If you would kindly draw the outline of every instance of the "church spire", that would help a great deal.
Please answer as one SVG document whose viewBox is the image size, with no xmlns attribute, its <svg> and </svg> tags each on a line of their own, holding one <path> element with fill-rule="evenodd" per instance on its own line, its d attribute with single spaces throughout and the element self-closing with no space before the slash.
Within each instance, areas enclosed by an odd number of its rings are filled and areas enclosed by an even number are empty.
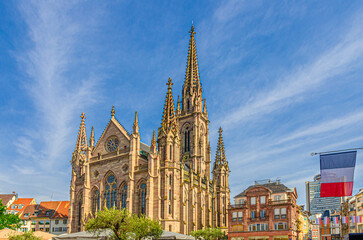
<svg viewBox="0 0 363 240">
<path fill-rule="evenodd" d="M 152 152 L 156 153 L 156 149 L 157 149 L 156 143 L 155 130 L 153 130 L 153 134 L 151 142 L 150 148 Z"/>
<path fill-rule="evenodd" d="M 199 77 L 199 72 L 197 55 L 195 39 L 195 33 L 193 24 L 192 24 L 190 32 L 190 37 L 188 53 L 187 64 L 186 74 L 184 84 L 184 90 L 185 92 L 190 94 L 191 95 L 195 92 L 199 93 L 201 87 Z"/>
<path fill-rule="evenodd" d="M 135 111 L 135 117 L 133 127 L 133 133 L 138 133 L 139 131 L 138 119 L 137 115 L 137 111 Z"/>
<path fill-rule="evenodd" d="M 224 146 L 222 134 L 223 131 L 221 127 L 219 129 L 219 136 L 217 148 L 216 157 L 215 161 L 214 168 L 217 166 L 221 165 L 227 162 L 226 159 Z"/>
<path fill-rule="evenodd" d="M 86 131 L 85 122 L 85 117 L 86 119 L 84 112 L 83 112 L 80 117 L 81 117 L 81 122 L 77 139 L 77 141 L 75 149 L 76 153 L 78 150 L 79 152 L 84 151 L 85 151 L 88 146 L 87 141 Z"/>
<path fill-rule="evenodd" d="M 172 91 L 172 85 L 173 85 L 171 77 L 170 79 L 169 77 L 168 82 L 166 85 L 168 85 L 168 89 L 165 102 L 164 109 L 161 126 L 161 129 L 165 131 L 165 132 L 169 132 L 170 130 L 177 131 L 177 126 L 175 113 L 175 109 Z"/>
<path fill-rule="evenodd" d="M 91 147 L 91 150 L 94 146 L 95 141 L 94 134 L 94 127 L 92 126 L 91 130 L 91 134 L 89 142 L 89 146 Z"/>
</svg>

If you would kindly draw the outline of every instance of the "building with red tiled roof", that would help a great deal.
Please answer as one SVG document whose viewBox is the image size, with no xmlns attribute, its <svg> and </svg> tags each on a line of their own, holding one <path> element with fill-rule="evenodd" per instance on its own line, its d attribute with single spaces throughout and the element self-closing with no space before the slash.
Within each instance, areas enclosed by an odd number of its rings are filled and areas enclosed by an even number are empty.
<svg viewBox="0 0 363 240">
<path fill-rule="evenodd" d="M 51 221 L 51 233 L 57 235 L 62 234 L 67 232 L 68 219 L 69 205 L 69 201 L 61 201 L 54 215 L 52 216 Z"/>
<path fill-rule="evenodd" d="M 23 221 L 22 231 L 40 231 L 49 232 L 53 234 L 62 234 L 67 232 L 68 217 L 69 201 L 45 201 L 35 205 L 30 205 L 25 208 L 21 217 L 20 217 Z"/>
<path fill-rule="evenodd" d="M 17 198 L 17 193 L 16 195 L 14 191 L 13 194 L 0 194 L 0 200 L 2 200 L 2 204 L 6 206 L 8 208 Z"/>
<path fill-rule="evenodd" d="M 8 213 L 13 214 L 17 214 L 20 216 L 21 216 L 23 212 L 28 205 L 35 205 L 36 203 L 34 198 L 19 198 L 16 200 L 8 207 L 7 212 Z"/>
</svg>

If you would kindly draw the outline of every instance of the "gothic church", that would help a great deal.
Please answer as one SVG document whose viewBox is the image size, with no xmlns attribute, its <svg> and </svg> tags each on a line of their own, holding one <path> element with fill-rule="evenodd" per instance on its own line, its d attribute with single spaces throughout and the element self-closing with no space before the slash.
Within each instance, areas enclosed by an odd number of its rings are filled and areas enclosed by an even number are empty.
<svg viewBox="0 0 363 240">
<path fill-rule="evenodd" d="M 90 139 L 86 138 L 85 115 L 81 114 L 81 122 L 76 147 L 72 155 L 72 173 L 70 191 L 69 233 L 83 231 L 86 221 L 102 208 L 125 208 L 129 211 L 136 214 L 144 214 L 152 219 L 160 221 L 164 230 L 178 233 L 187 234 L 194 230 L 210 227 L 219 227 L 226 230 L 228 225 L 227 207 L 230 203 L 229 174 L 230 170 L 226 159 L 222 136 L 222 128 L 219 129 L 219 139 L 211 177 L 211 149 L 209 139 L 209 122 L 206 101 L 202 96 L 202 86 L 200 81 L 196 49 L 194 27 L 191 28 L 185 80 L 182 91 L 182 96 L 175 109 L 172 87 L 173 83 L 170 77 L 167 83 L 167 91 L 161 125 L 158 129 L 157 137 L 154 130 L 150 146 L 142 142 L 139 132 L 138 118 L 136 111 L 132 132 L 128 132 L 115 117 L 115 110 L 112 108 L 110 121 L 96 144 L 92 126 Z"/>
</svg>

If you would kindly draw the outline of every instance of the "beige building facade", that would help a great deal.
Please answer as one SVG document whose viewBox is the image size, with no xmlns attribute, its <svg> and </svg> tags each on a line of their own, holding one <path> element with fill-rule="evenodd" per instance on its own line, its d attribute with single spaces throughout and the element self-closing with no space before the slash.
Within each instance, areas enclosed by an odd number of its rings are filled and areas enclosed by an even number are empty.
<svg viewBox="0 0 363 240">
<path fill-rule="evenodd" d="M 96 144 L 93 128 L 89 140 L 86 135 L 85 116 L 83 112 L 76 147 L 72 157 L 72 173 L 70 191 L 69 232 L 84 231 L 84 226 L 88 219 L 94 216 L 96 212 L 105 207 L 125 208 L 129 211 L 136 214 L 143 214 L 162 223 L 164 230 L 186 234 L 194 230 L 210 227 L 228 228 L 227 207 L 230 203 L 229 174 L 230 170 L 226 159 L 222 135 L 222 129 L 220 129 L 216 156 L 212 164 L 209 136 L 209 122 L 206 101 L 202 96 L 203 90 L 200 82 L 194 31 L 193 25 L 190 34 L 186 74 L 181 97 L 177 102 L 175 108 L 171 78 L 167 83 L 167 91 L 161 125 L 153 136 L 150 146 L 141 142 L 138 119 L 136 111 L 131 134 L 126 130 L 116 118 L 115 109 L 112 108 L 110 121 Z"/>
</svg>

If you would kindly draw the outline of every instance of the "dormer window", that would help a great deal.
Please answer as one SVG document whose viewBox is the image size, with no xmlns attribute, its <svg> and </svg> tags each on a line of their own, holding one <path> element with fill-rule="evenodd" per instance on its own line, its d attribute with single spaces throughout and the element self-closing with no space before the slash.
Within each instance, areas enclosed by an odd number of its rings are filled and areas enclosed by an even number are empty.
<svg viewBox="0 0 363 240">
<path fill-rule="evenodd" d="M 16 206 L 15 204 L 11 206 L 11 209 L 16 209 L 17 208 L 17 204 Z"/>
</svg>

